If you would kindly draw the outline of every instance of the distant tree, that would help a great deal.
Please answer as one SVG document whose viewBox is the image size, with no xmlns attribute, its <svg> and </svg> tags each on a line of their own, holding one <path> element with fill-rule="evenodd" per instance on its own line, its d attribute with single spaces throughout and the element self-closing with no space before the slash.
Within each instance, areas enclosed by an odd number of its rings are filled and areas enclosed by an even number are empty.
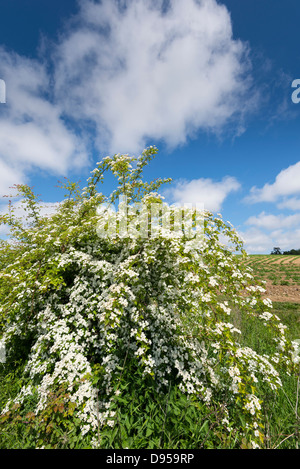
<svg viewBox="0 0 300 469">
<path fill-rule="evenodd" d="M 281 255 L 282 253 L 280 247 L 274 247 L 272 252 L 270 253 L 273 255 Z"/>
<path fill-rule="evenodd" d="M 293 249 L 289 251 L 284 251 L 283 254 L 286 255 L 300 255 L 300 249 L 297 250 Z"/>
</svg>

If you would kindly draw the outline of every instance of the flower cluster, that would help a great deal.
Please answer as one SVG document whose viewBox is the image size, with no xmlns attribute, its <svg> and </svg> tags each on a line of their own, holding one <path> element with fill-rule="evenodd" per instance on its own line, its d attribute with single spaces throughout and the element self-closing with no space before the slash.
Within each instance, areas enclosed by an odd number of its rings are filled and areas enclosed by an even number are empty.
<svg viewBox="0 0 300 469">
<path fill-rule="evenodd" d="M 261 286 L 255 286 L 251 271 L 239 261 L 234 252 L 243 252 L 241 242 L 235 230 L 222 220 L 205 211 L 196 214 L 203 222 L 203 237 L 194 236 L 171 235 L 170 231 L 158 230 L 155 237 L 123 236 L 117 230 L 112 238 L 98 236 L 99 224 L 103 227 L 107 221 L 107 211 L 97 211 L 100 198 L 95 189 L 104 169 L 110 168 L 121 182 L 121 186 L 134 199 L 134 185 L 144 189 L 140 200 L 146 208 L 151 201 L 161 201 L 153 191 L 158 185 L 142 185 L 139 178 L 141 166 L 152 154 L 145 153 L 134 170 L 129 159 L 117 154 L 113 159 L 105 158 L 102 166 L 98 166 L 82 195 L 67 199 L 52 217 L 40 220 L 37 225 L 19 233 L 22 243 L 6 248 L 1 275 L 2 310 L 6 319 L 1 335 L 6 344 L 7 360 L 13 360 L 17 343 L 25 339 L 29 345 L 25 354 L 27 383 L 13 401 L 21 403 L 30 395 L 37 395 L 36 416 L 45 408 L 50 391 L 62 384 L 67 385 L 69 400 L 76 404 L 76 416 L 80 419 L 82 435 L 90 435 L 92 441 L 97 441 L 97 433 L 104 425 L 113 426 L 115 416 L 112 407 L 116 395 L 122 393 L 118 388 L 120 377 L 129 363 L 156 383 L 157 392 L 166 392 L 170 383 L 178 382 L 180 390 L 210 405 L 219 395 L 224 395 L 224 405 L 238 404 L 253 432 L 253 443 L 259 444 L 257 430 L 261 408 L 256 384 L 260 378 L 273 389 L 281 385 L 278 369 L 281 365 L 292 366 L 293 349 L 285 335 L 285 329 L 276 316 L 271 314 L 271 301 L 261 299 Z M 263 325 L 272 331 L 277 349 L 272 356 L 261 355 L 240 344 L 241 331 L 233 324 L 234 312 L 239 309 L 261 321 Z M 164 214 L 172 220 L 177 209 L 164 204 Z M 231 246 L 230 250 L 220 242 L 221 235 L 227 237 Z M 195 210 L 187 212 L 189 220 L 195 220 Z M 2 412 L 6 412 L 12 403 L 8 403 Z M 228 427 L 229 413 L 224 426 Z"/>
</svg>

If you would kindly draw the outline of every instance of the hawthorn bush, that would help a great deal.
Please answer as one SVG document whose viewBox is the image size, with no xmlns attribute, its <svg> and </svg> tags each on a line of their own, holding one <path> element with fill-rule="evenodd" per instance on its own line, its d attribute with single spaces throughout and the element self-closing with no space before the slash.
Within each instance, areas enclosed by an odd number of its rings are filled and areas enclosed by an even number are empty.
<svg viewBox="0 0 300 469">
<path fill-rule="evenodd" d="M 264 386 L 274 390 L 281 386 L 280 373 L 293 373 L 296 367 L 295 344 L 287 339 L 285 328 L 273 313 L 271 300 L 262 299 L 263 285 L 255 282 L 250 269 L 234 254 L 240 252 L 246 257 L 242 242 L 231 224 L 207 211 L 167 205 L 157 191 L 161 185 L 171 181 L 158 179 L 149 183 L 142 181 L 143 169 L 157 153 L 156 147 L 149 147 L 137 158 L 119 154 L 104 158 L 96 167 L 82 192 L 76 183 L 67 182 L 61 186 L 68 191 L 52 216 L 40 216 L 38 198 L 27 185 L 16 186 L 27 211 L 27 222 L 15 217 L 12 208 L 1 220 L 11 228 L 11 240 L 1 242 L 0 338 L 5 347 L 6 359 L 2 366 L 7 377 L 18 366 L 18 383 L 2 406 L 1 415 L 2 434 L 11 433 L 23 441 L 23 447 L 69 448 L 140 447 L 192 448 L 207 447 L 261 447 L 263 443 L 262 395 Z M 267 354 L 242 345 L 242 331 L 235 327 L 233 318 L 237 311 L 259 323 L 259 328 L 267 330 L 270 343 Z M 117 187 L 108 197 L 97 190 L 108 170 L 117 178 Z M 120 197 L 126 197 L 127 221 L 141 220 L 124 228 L 124 212 L 115 212 L 112 207 Z M 170 220 L 169 230 L 159 221 L 153 231 L 154 222 L 153 205 L 159 208 L 159 220 Z M 146 223 L 146 236 L 141 236 L 142 219 Z"/>
</svg>

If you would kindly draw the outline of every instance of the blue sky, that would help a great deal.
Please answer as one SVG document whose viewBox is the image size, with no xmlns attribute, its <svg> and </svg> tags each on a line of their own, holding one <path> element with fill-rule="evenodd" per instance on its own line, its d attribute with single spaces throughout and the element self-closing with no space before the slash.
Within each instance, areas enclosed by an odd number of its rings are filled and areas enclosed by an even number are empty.
<svg viewBox="0 0 300 469">
<path fill-rule="evenodd" d="M 44 202 L 44 210 L 51 210 L 51 204 L 62 199 L 62 192 L 54 186 L 65 176 L 84 183 L 101 157 L 118 153 L 139 154 L 147 145 L 157 145 L 159 154 L 146 171 L 146 178 L 171 177 L 174 182 L 166 187 L 165 195 L 168 203 L 203 202 L 206 209 L 219 213 L 233 224 L 245 241 L 246 250 L 250 253 L 269 253 L 275 245 L 285 250 L 300 248 L 300 104 L 292 102 L 293 81 L 300 78 L 299 20 L 300 10 L 298 0 L 168 0 L 93 0 L 0 0 L 0 78 L 6 83 L 6 103 L 0 104 L 0 195 L 6 194 L 14 183 L 23 182 L 33 186 Z M 4 210 L 7 199 L 3 199 L 0 210 Z"/>
</svg>

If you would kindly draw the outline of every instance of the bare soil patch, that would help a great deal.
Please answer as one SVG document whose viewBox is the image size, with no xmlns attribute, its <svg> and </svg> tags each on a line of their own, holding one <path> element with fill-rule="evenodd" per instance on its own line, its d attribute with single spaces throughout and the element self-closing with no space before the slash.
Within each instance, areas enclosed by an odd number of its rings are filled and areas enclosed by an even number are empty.
<svg viewBox="0 0 300 469">
<path fill-rule="evenodd" d="M 265 288 L 266 288 L 266 293 L 262 296 L 269 298 L 275 302 L 285 302 L 300 303 L 300 285 L 273 285 L 271 281 L 267 281 Z"/>
<path fill-rule="evenodd" d="M 298 265 L 300 265 L 300 256 L 299 256 L 293 260 L 292 263 Z"/>
</svg>

